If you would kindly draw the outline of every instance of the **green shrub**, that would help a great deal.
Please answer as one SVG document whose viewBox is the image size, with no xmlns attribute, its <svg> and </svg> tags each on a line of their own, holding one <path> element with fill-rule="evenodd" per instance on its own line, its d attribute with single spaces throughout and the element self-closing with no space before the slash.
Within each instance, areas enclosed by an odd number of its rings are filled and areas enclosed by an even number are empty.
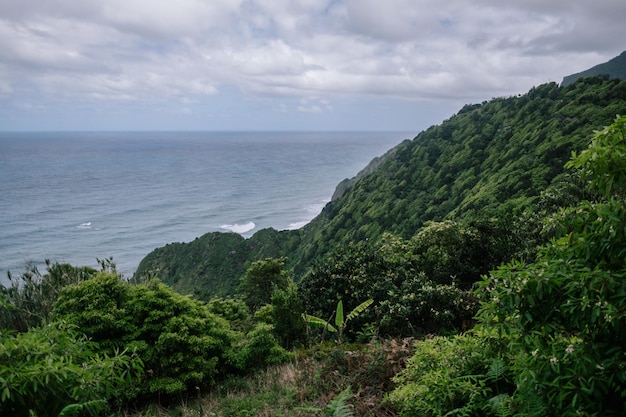
<svg viewBox="0 0 626 417">
<path fill-rule="evenodd" d="M 74 267 L 68 264 L 53 263 L 46 259 L 46 274 L 41 274 L 37 267 L 33 265 L 28 266 L 22 274 L 16 278 L 9 273 L 9 286 L 0 283 L 0 328 L 17 330 L 23 332 L 32 327 L 37 327 L 46 321 L 51 313 L 53 304 L 65 286 L 75 284 L 90 278 L 96 274 L 97 270 L 87 267 Z"/>
<path fill-rule="evenodd" d="M 79 415 L 100 416 L 112 405 L 124 398 L 125 391 L 135 382 L 131 378 L 141 372 L 141 361 L 131 352 L 114 353 L 110 355 L 99 354 L 97 345 L 78 332 L 75 326 L 62 322 L 55 322 L 39 328 L 33 328 L 26 332 L 15 335 L 7 333 L 0 333 L 0 415 L 16 417 L 36 416 L 41 417 L 57 417 L 63 410 L 68 416 L 71 410 L 80 411 Z"/>
<path fill-rule="evenodd" d="M 449 275 L 451 265 L 466 262 L 462 260 L 452 262 L 449 255 L 443 268 L 443 263 L 426 265 L 423 252 L 416 251 L 416 242 L 386 234 L 380 242 L 361 242 L 337 249 L 332 256 L 317 264 L 303 280 L 299 289 L 306 313 L 324 319 L 331 318 L 338 300 L 343 300 L 345 310 L 352 310 L 362 301 L 371 298 L 375 301 L 373 307 L 357 318 L 347 330 L 347 337 L 355 337 L 355 330 L 363 328 L 367 323 L 377 323 L 379 334 L 383 336 L 411 336 L 428 333 L 444 333 L 457 331 L 469 327 L 472 318 L 477 310 L 477 302 L 470 290 L 458 286 L 454 277 Z M 458 242 L 459 227 L 447 223 L 440 226 L 453 235 L 452 242 Z M 437 279 L 443 282 L 434 281 L 426 271 L 438 270 Z M 430 224 L 428 236 L 438 229 L 435 224 Z M 442 278 L 443 269 L 447 270 L 447 280 Z M 450 247 L 445 250 L 457 251 Z"/>
<path fill-rule="evenodd" d="M 221 317 L 228 321 L 233 329 L 241 331 L 244 331 L 251 326 L 251 315 L 248 307 L 242 299 L 229 297 L 225 298 L 216 297 L 210 300 L 207 305 L 209 312 Z"/>
<path fill-rule="evenodd" d="M 626 411 L 626 361 L 624 354 L 626 335 L 626 117 L 619 117 L 613 125 L 596 133 L 588 149 L 574 156 L 568 167 L 579 168 L 596 198 L 562 210 L 546 222 L 557 235 L 552 242 L 539 249 L 536 260 L 532 263 L 512 262 L 493 271 L 480 285 L 480 294 L 486 298 L 477 317 L 479 324 L 472 333 L 460 337 L 437 339 L 445 346 L 434 348 L 429 340 L 420 345 L 411 366 L 398 378 L 399 387 L 390 398 L 400 404 L 404 415 L 440 415 L 451 412 L 467 415 L 478 415 L 480 410 L 498 415 L 532 416 L 622 416 Z M 489 372 L 463 367 L 463 348 L 466 344 L 476 350 L 483 364 L 491 363 Z M 498 392 L 488 388 L 488 377 L 495 373 L 505 377 L 507 390 Z M 480 339 L 490 335 L 489 343 Z"/>
<path fill-rule="evenodd" d="M 293 358 L 291 354 L 282 348 L 279 344 L 273 333 L 273 327 L 265 323 L 258 323 L 256 327 L 239 340 L 234 349 L 230 350 L 229 362 L 236 370 L 249 372 L 266 366 L 285 362 Z"/>
<path fill-rule="evenodd" d="M 512 377 L 498 351 L 498 341 L 486 332 L 477 328 L 477 331 L 451 337 L 436 337 L 415 343 L 415 352 L 405 368 L 393 379 L 399 386 L 386 399 L 395 404 L 401 411 L 400 415 L 422 417 L 450 415 L 495 415 L 496 405 L 491 405 L 508 397 L 513 390 Z"/>
<path fill-rule="evenodd" d="M 288 271 L 285 270 L 285 258 L 278 259 L 272 258 L 268 258 L 263 260 L 253 262 L 239 282 L 238 290 L 241 292 L 246 303 L 250 308 L 253 311 L 266 304 L 270 304 L 272 296 L 276 290 L 283 290 L 287 288 L 290 280 Z"/>
<path fill-rule="evenodd" d="M 297 287 L 291 279 L 286 288 L 275 291 L 271 299 L 273 308 L 272 311 L 272 321 L 274 328 L 274 333 L 281 343 L 282 347 L 289 348 L 302 344 L 306 339 L 306 326 L 302 316 L 303 308 Z"/>
<path fill-rule="evenodd" d="M 407 328 L 402 333 L 417 334 L 435 333 L 437 334 L 465 330 L 473 326 L 473 318 L 478 308 L 478 300 L 473 292 L 459 288 L 455 283 L 447 284 L 439 284 L 426 280 L 424 274 L 419 274 L 401 283 L 397 292 L 390 293 L 388 299 L 382 302 L 380 308 L 383 313 L 380 323 L 382 331 L 386 333 L 392 329 Z"/>
<path fill-rule="evenodd" d="M 102 273 L 92 279 L 67 288 L 62 293 L 54 308 L 54 316 L 75 324 L 107 352 L 117 349 L 135 350 L 146 366 L 142 384 L 127 393 L 131 396 L 165 394 L 170 395 L 179 394 L 200 385 L 213 383 L 225 367 L 224 357 L 234 341 L 234 335 L 225 320 L 211 313 L 204 303 L 176 293 L 168 287 L 155 280 L 143 285 L 130 285 L 115 275 Z"/>
</svg>

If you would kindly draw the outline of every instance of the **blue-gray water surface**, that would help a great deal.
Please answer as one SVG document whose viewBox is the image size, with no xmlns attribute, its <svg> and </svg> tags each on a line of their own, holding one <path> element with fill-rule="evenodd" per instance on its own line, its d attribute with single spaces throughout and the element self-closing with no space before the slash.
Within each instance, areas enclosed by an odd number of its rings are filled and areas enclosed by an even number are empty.
<svg viewBox="0 0 626 417">
<path fill-rule="evenodd" d="M 331 197 L 336 185 L 342 180 L 356 175 L 371 159 L 382 154 L 412 134 L 401 132 L 259 132 L 78 132 L 16 133 L 2 132 L 0 138 L 0 280 L 6 282 L 7 270 L 17 276 L 29 261 L 41 266 L 45 259 L 79 265 L 97 266 L 96 258 L 112 258 L 124 276 L 131 276 L 141 259 L 155 248 L 173 242 L 186 242 L 211 231 L 236 232 L 248 237 L 262 228 L 293 229 L 301 227 L 318 214 Z"/>
</svg>

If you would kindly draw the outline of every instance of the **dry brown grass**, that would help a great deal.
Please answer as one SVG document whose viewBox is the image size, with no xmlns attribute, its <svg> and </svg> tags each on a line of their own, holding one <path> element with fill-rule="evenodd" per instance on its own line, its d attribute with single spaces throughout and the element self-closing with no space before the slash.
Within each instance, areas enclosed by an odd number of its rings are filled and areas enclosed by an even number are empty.
<svg viewBox="0 0 626 417">
<path fill-rule="evenodd" d="M 213 391 L 204 394 L 200 400 L 196 399 L 170 410 L 156 406 L 132 417 L 219 417 L 242 416 L 277 417 L 283 416 L 296 417 L 315 417 L 325 415 L 322 410 L 343 390 L 350 386 L 354 395 L 349 401 L 356 416 L 394 417 L 397 413 L 393 407 L 383 403 L 384 396 L 394 388 L 392 377 L 402 370 L 412 354 L 413 338 L 375 342 L 365 345 L 338 346 L 331 344 L 319 346 L 299 354 L 297 359 L 292 362 L 271 367 L 244 378 L 233 378 L 217 386 Z"/>
</svg>

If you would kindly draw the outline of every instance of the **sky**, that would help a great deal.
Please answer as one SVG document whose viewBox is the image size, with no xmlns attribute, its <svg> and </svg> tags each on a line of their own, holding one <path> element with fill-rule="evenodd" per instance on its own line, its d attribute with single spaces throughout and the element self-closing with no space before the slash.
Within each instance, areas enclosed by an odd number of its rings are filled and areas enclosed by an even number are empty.
<svg viewBox="0 0 626 417">
<path fill-rule="evenodd" d="M 524 93 L 532 87 L 576 73 L 613 58 L 626 49 L 626 1 L 617 0 L 175 0 L 0 0 L 0 131 L 83 130 L 287 130 L 420 131 L 453 115 L 464 105 Z"/>
</svg>

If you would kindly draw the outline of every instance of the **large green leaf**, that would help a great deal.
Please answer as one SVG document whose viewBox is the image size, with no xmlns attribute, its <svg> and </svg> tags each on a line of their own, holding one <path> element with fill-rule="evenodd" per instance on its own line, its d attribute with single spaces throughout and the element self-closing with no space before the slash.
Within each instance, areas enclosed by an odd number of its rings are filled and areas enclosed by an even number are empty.
<svg viewBox="0 0 626 417">
<path fill-rule="evenodd" d="M 342 300 L 340 300 L 337 305 L 335 317 L 335 323 L 338 328 L 342 327 L 344 323 L 344 318 L 343 305 Z"/>
<path fill-rule="evenodd" d="M 349 321 L 356 317 L 371 305 L 374 301 L 374 300 L 370 298 L 362 303 L 358 306 L 353 309 L 348 315 L 345 321 Z"/>
<path fill-rule="evenodd" d="M 314 327 L 326 328 L 328 331 L 333 332 L 337 332 L 337 329 L 331 325 L 331 324 L 324 320 L 315 316 L 313 316 L 308 314 L 304 314 L 302 315 L 305 321 L 310 325 Z"/>
</svg>

